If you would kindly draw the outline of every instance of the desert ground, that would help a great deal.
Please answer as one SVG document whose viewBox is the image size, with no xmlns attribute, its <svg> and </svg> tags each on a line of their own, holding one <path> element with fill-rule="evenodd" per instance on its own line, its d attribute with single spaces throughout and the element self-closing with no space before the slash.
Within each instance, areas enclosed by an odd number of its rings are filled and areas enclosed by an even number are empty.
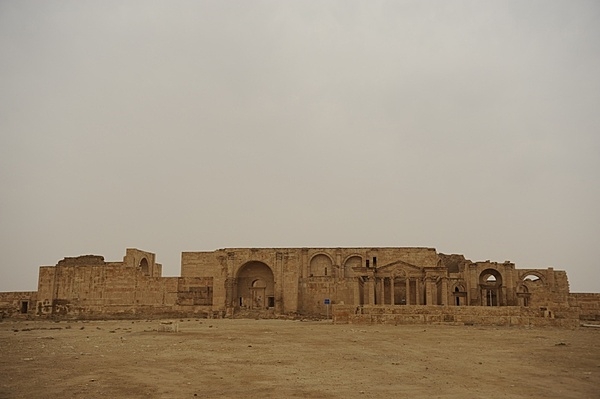
<svg viewBox="0 0 600 399">
<path fill-rule="evenodd" d="M 177 319 L 166 325 L 167 320 L 73 321 L 0 321 L 0 398 L 390 398 L 600 398 L 600 328 L 582 328 L 574 329 L 495 327 L 434 325 L 335 325 L 328 321 L 229 319 Z"/>
</svg>

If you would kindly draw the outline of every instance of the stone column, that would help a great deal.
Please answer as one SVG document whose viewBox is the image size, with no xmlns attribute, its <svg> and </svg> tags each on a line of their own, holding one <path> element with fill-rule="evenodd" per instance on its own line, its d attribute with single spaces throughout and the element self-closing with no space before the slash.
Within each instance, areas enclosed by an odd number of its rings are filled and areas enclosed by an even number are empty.
<svg viewBox="0 0 600 399">
<path fill-rule="evenodd" d="M 367 286 L 365 291 L 367 296 L 368 296 L 367 301 L 365 301 L 365 303 L 370 305 L 374 305 L 375 299 L 375 282 L 373 277 L 367 277 L 366 284 Z"/>
<path fill-rule="evenodd" d="M 353 305 L 361 305 L 361 302 L 363 303 L 364 303 L 364 299 L 361 301 L 360 294 L 360 277 L 356 277 L 355 279 L 354 277 L 354 285 L 353 290 L 354 294 L 353 301 Z"/>
<path fill-rule="evenodd" d="M 469 305 L 477 306 L 478 305 L 484 305 L 482 295 L 482 291 L 479 286 L 479 277 L 477 271 L 477 265 L 472 263 L 469 267 L 470 280 L 472 283 L 469 293 L 470 301 Z"/>
<path fill-rule="evenodd" d="M 226 296 L 226 307 L 225 311 L 227 316 L 229 317 L 233 315 L 233 310 L 235 305 L 235 301 L 233 296 L 234 294 L 235 283 L 235 279 L 231 278 L 226 278 L 225 282 Z"/>
<path fill-rule="evenodd" d="M 511 306 L 518 306 L 518 301 L 516 295 L 516 288 L 515 284 L 518 280 L 518 273 L 514 270 L 514 266 L 508 262 L 504 262 L 504 268 L 503 283 L 506 288 L 506 300 L 504 305 Z"/>
<path fill-rule="evenodd" d="M 234 306 L 234 286 L 235 278 L 234 273 L 235 253 L 230 251 L 227 255 L 227 276 L 225 282 L 226 294 L 225 292 L 226 298 L 226 308 Z"/>
<path fill-rule="evenodd" d="M 282 313 L 284 308 L 284 299 L 283 295 L 284 291 L 283 265 L 283 254 L 279 252 L 276 253 L 275 276 L 275 310 L 276 313 Z"/>
<path fill-rule="evenodd" d="M 378 304 L 384 305 L 385 303 L 385 298 L 384 291 L 385 289 L 384 278 L 379 278 L 379 287 Z"/>
<path fill-rule="evenodd" d="M 307 260 L 308 254 L 308 250 L 304 247 L 301 251 L 302 272 L 302 277 L 305 278 L 309 277 L 308 272 L 308 258 Z"/>
<path fill-rule="evenodd" d="M 395 304 L 395 297 L 394 292 L 395 294 L 394 280 L 394 276 L 390 277 L 390 303 L 393 307 Z"/>
<path fill-rule="evenodd" d="M 410 279 L 407 275 L 405 282 L 406 288 L 406 305 L 410 305 Z"/>
<path fill-rule="evenodd" d="M 448 283 L 447 278 L 444 277 L 442 280 L 442 301 L 441 305 L 448 305 Z"/>
<path fill-rule="evenodd" d="M 417 278 L 415 279 L 416 291 L 416 305 L 421 305 L 422 299 L 421 301 L 422 296 L 421 287 L 421 282 L 419 278 Z"/>
<path fill-rule="evenodd" d="M 426 293 L 425 291 L 426 299 L 426 305 L 434 305 L 434 285 L 432 281 L 428 278 L 426 278 L 425 283 L 425 287 Z"/>
</svg>

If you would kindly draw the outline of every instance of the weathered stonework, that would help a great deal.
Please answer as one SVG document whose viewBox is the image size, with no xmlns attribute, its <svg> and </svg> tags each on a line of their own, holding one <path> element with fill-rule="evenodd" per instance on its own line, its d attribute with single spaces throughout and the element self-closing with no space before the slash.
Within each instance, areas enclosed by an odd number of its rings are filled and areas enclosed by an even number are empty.
<svg viewBox="0 0 600 399">
<path fill-rule="evenodd" d="M 35 314 L 35 309 L 37 297 L 37 292 L 0 292 L 0 320 L 4 317 L 16 317 L 22 315 Z"/>
<path fill-rule="evenodd" d="M 103 257 L 91 255 L 63 259 L 54 266 L 40 266 L 38 291 L 30 293 L 0 293 L 0 309 L 4 316 L 27 315 L 67 317 L 144 317 L 156 315 L 198 315 L 210 317 L 297 315 L 323 316 L 332 312 L 335 321 L 341 323 L 389 322 L 396 323 L 421 322 L 573 326 L 581 320 L 600 320 L 600 294 L 570 294 L 566 272 L 552 269 L 517 269 L 512 262 L 472 262 L 459 255 L 444 255 L 431 248 L 232 248 L 206 252 L 183 252 L 181 259 L 181 277 L 162 277 L 162 266 L 156 262 L 154 253 L 128 248 L 122 262 L 106 262 Z"/>
</svg>

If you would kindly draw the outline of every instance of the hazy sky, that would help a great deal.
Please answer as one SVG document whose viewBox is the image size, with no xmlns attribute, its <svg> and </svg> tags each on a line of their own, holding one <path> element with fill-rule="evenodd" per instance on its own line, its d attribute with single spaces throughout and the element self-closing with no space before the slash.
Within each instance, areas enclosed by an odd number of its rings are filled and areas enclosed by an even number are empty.
<svg viewBox="0 0 600 399">
<path fill-rule="evenodd" d="M 518 268 L 553 268 L 567 270 L 573 292 L 600 292 L 599 250 L 600 224 L 600 1 L 227 1 L 0 1 L 0 291 L 36 290 L 39 265 L 52 265 L 67 255 L 98 254 L 113 262 L 122 259 L 128 246 L 155 252 L 166 276 L 180 275 L 180 252 L 228 247 L 432 246 L 442 253 L 460 253 L 472 260 L 514 261 Z"/>
</svg>

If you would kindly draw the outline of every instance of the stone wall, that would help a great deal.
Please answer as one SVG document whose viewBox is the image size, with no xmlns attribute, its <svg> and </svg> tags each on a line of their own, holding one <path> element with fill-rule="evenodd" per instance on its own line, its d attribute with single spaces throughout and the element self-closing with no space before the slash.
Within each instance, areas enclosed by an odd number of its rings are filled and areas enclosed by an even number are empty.
<svg viewBox="0 0 600 399">
<path fill-rule="evenodd" d="M 600 293 L 571 293 L 569 296 L 569 302 L 570 306 L 578 308 L 580 313 L 580 319 L 583 321 L 600 321 Z"/>
<path fill-rule="evenodd" d="M 212 312 L 213 277 L 171 277 L 165 278 L 160 276 L 161 268 L 155 262 L 154 254 L 129 248 L 123 262 L 104 262 L 103 257 L 87 255 L 75 258 L 66 258 L 58 262 L 56 266 L 45 266 L 40 268 L 36 311 L 38 315 L 47 315 L 65 317 L 85 317 L 133 315 L 150 315 L 174 313 L 203 313 Z"/>
<path fill-rule="evenodd" d="M 55 265 L 40 267 L 37 295 L 26 306 L 18 295 L 3 302 L 4 313 L 14 314 L 25 306 L 28 313 L 64 317 L 140 316 L 172 313 L 181 315 L 201 313 L 230 316 L 249 314 L 324 316 L 330 310 L 324 302 L 328 299 L 332 306 L 352 306 L 363 310 L 354 316 L 357 322 L 365 322 L 367 314 L 378 320 L 390 318 L 398 322 L 422 321 L 465 322 L 470 317 L 479 323 L 528 324 L 543 308 L 547 319 L 561 319 L 563 309 L 573 308 L 586 320 L 600 320 L 600 294 L 570 294 L 566 272 L 552 269 L 517 269 L 512 262 L 473 262 L 460 255 L 438 254 L 434 248 L 410 247 L 363 248 L 229 248 L 206 252 L 183 252 L 181 259 L 181 277 L 162 277 L 162 266 L 156 263 L 156 254 L 129 247 L 121 262 L 106 262 L 102 256 L 90 255 L 64 258 Z M 524 308 L 518 315 L 512 309 Z M 539 323 L 563 323 L 543 321 Z"/>
<path fill-rule="evenodd" d="M 362 306 L 332 305 L 333 323 L 342 324 L 437 324 L 443 323 L 463 325 L 531 326 L 541 326 L 574 327 L 579 326 L 579 313 L 577 309 L 568 307 L 557 307 L 552 309 L 544 307 L 537 308 L 514 306 L 483 307 L 467 306 L 425 306 L 421 305 L 395 306 L 366 305 Z"/>
<path fill-rule="evenodd" d="M 272 307 L 276 313 L 297 313 L 319 315 L 324 315 L 326 311 L 322 301 L 328 297 L 332 303 L 352 303 L 363 300 L 357 279 L 360 269 L 383 267 L 391 267 L 399 263 L 438 269 L 439 261 L 435 249 L 431 248 L 230 248 L 209 252 L 182 252 L 181 277 L 214 277 L 213 305 L 216 309 L 230 314 L 236 310 L 247 310 L 253 306 L 260 307 L 263 303 L 259 300 L 252 284 L 262 281 L 273 282 L 266 287 L 268 301 L 263 302 L 265 307 Z M 257 270 L 252 274 L 251 269 Z"/>
<path fill-rule="evenodd" d="M 355 291 L 355 280 L 350 278 L 340 279 L 330 279 L 323 277 L 302 278 L 299 283 L 299 307 L 298 312 L 302 314 L 322 315 L 326 315 L 328 311 L 325 304 L 325 299 L 329 299 L 331 304 L 350 304 L 354 303 Z"/>
<path fill-rule="evenodd" d="M 25 292 L 0 292 L 0 319 L 7 317 L 26 317 L 29 315 L 34 315 L 37 296 L 37 292 L 23 291 Z"/>
</svg>

